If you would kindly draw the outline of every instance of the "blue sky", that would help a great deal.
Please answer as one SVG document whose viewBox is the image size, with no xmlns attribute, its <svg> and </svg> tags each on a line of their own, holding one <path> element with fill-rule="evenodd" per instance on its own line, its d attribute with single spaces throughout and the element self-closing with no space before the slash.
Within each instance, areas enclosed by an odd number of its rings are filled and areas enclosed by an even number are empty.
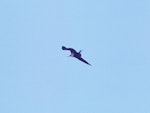
<svg viewBox="0 0 150 113">
<path fill-rule="evenodd" d="M 0 78 L 0 112 L 3 113 L 150 113 L 150 62 L 150 43 L 150 1 L 148 0 L 97 0 L 25 0 L 0 0 L 0 12 L 1 16 L 0 21 L 0 49 L 1 53 Z M 83 50 L 82 55 L 93 66 L 89 66 L 73 58 L 66 57 L 71 53 L 61 50 L 62 45 L 75 48 L 77 50 Z"/>
</svg>

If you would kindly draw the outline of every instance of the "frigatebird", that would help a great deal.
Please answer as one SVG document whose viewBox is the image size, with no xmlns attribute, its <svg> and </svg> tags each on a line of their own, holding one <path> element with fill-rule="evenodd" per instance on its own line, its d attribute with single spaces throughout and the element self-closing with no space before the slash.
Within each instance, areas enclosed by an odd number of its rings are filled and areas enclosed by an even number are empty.
<svg viewBox="0 0 150 113">
<path fill-rule="evenodd" d="M 78 52 L 72 48 L 68 48 L 64 46 L 62 46 L 62 50 L 69 50 L 71 53 L 70 57 L 74 57 L 83 62 L 89 65 L 92 65 L 89 63 L 81 57 L 81 50 Z"/>
</svg>

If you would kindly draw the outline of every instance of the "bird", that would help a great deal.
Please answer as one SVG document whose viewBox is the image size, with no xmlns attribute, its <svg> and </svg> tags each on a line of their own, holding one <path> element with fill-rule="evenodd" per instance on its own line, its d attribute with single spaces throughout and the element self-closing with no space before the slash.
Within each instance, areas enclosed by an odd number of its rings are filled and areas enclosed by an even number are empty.
<svg viewBox="0 0 150 113">
<path fill-rule="evenodd" d="M 68 56 L 76 58 L 81 61 L 91 66 L 91 64 L 89 63 L 81 57 L 81 51 L 82 53 L 81 49 L 78 53 L 75 49 L 71 48 L 68 48 L 64 46 L 62 46 L 62 50 L 68 50 L 72 53 Z"/>
</svg>

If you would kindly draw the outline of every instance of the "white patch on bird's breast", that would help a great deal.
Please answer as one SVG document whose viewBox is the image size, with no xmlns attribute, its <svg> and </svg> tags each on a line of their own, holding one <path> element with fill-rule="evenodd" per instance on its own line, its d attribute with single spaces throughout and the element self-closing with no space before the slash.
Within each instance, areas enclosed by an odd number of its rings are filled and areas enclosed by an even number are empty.
<svg viewBox="0 0 150 113">
<path fill-rule="evenodd" d="M 74 57 L 74 56 L 73 52 L 70 56 Z"/>
</svg>

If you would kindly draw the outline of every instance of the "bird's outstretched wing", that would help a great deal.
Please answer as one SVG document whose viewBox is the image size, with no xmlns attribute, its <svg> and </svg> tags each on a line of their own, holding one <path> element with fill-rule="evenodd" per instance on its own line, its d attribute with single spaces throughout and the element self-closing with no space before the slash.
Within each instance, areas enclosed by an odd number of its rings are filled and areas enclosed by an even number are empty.
<svg viewBox="0 0 150 113">
<path fill-rule="evenodd" d="M 72 53 L 77 53 L 76 50 L 75 50 L 72 48 L 67 48 L 64 46 L 62 46 L 62 50 L 68 50 Z"/>
<path fill-rule="evenodd" d="M 81 58 L 76 58 L 79 60 L 89 65 L 91 65 L 91 64 L 87 62 L 87 61 L 80 57 Z"/>
</svg>

